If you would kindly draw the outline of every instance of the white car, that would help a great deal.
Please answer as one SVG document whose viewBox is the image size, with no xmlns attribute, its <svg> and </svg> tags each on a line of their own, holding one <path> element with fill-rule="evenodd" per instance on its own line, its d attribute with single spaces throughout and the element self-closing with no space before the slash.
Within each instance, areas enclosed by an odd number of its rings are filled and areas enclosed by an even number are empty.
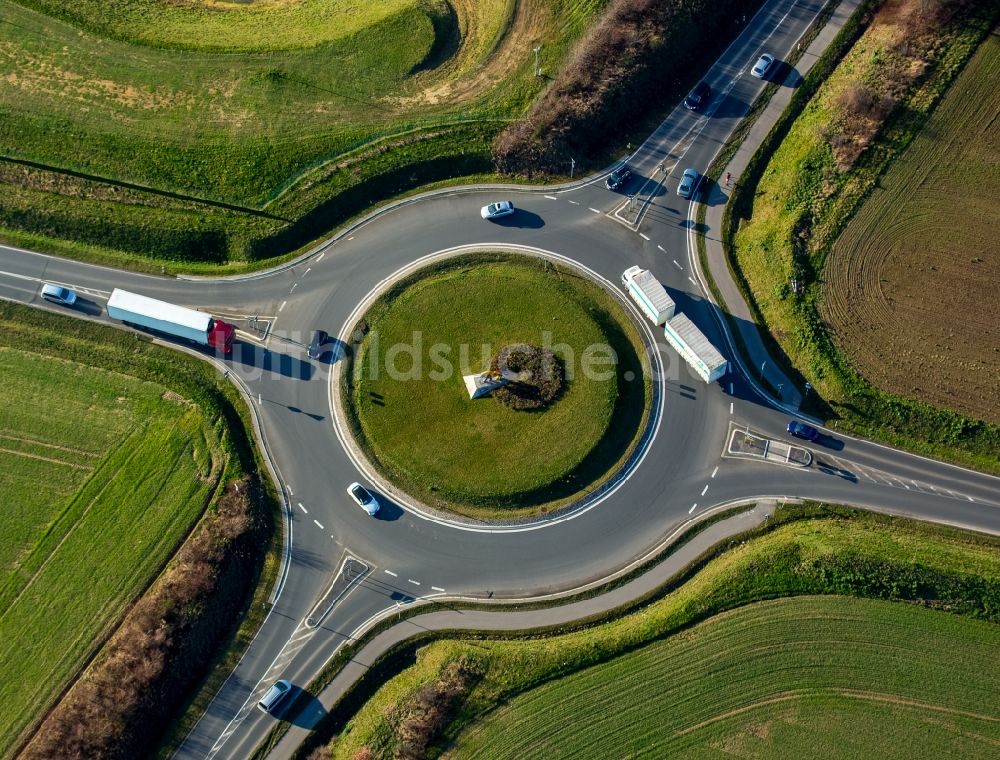
<svg viewBox="0 0 1000 760">
<path fill-rule="evenodd" d="M 751 73 L 754 77 L 763 79 L 771 68 L 774 61 L 774 56 L 767 54 L 762 54 L 752 69 Z"/>
<path fill-rule="evenodd" d="M 77 299 L 76 293 L 70 289 L 49 283 L 45 283 L 41 291 L 41 295 L 44 299 L 57 304 L 68 306 L 73 306 Z"/>
<path fill-rule="evenodd" d="M 355 482 L 348 486 L 347 491 L 350 496 L 360 507 L 366 511 L 369 516 L 375 516 L 380 509 L 380 505 L 373 495 L 364 487 L 359 483 Z"/>
<path fill-rule="evenodd" d="M 482 219 L 490 220 L 499 218 L 513 214 L 515 210 L 514 205 L 511 201 L 501 201 L 482 207 L 481 212 Z"/>
</svg>

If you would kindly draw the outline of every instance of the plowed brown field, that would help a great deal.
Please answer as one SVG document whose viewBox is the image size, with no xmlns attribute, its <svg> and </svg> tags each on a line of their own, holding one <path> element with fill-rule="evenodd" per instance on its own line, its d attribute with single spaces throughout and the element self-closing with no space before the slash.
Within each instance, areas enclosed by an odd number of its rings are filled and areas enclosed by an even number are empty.
<svg viewBox="0 0 1000 760">
<path fill-rule="evenodd" d="M 951 409 L 968 416 L 1000 424 L 1000 328 L 998 324 L 1000 283 L 1000 116 L 1000 40 L 995 32 L 984 42 L 905 154 L 895 163 L 834 245 L 825 267 L 823 315 L 832 328 L 839 349 L 865 377 L 881 389 Z"/>
</svg>

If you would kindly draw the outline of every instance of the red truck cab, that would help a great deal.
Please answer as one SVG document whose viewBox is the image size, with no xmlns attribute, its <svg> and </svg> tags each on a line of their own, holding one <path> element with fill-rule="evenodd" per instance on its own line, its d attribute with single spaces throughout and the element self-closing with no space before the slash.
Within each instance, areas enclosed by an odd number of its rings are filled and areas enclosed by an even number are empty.
<svg viewBox="0 0 1000 760">
<path fill-rule="evenodd" d="M 208 336 L 208 345 L 216 350 L 220 350 L 226 355 L 231 354 L 235 335 L 235 327 L 232 325 L 221 320 L 213 319 L 209 327 Z"/>
</svg>

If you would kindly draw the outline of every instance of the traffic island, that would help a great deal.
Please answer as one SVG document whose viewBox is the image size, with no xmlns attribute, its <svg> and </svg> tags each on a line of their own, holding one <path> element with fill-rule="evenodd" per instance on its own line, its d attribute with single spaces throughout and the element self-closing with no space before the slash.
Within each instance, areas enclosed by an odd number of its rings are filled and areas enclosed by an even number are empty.
<svg viewBox="0 0 1000 760">
<path fill-rule="evenodd" d="M 729 456 L 757 459 L 774 463 L 804 467 L 808 467 L 812 462 L 812 454 L 808 449 L 777 440 L 752 432 L 749 428 L 739 427 L 731 422 L 727 452 Z"/>
<path fill-rule="evenodd" d="M 357 448 L 408 502 L 478 520 L 514 522 L 545 515 L 574 504 L 603 486 L 626 464 L 647 426 L 652 392 L 647 350 L 640 330 L 621 301 L 580 270 L 539 257 L 499 252 L 483 252 L 444 259 L 386 286 L 351 332 L 355 339 L 348 366 L 341 371 L 341 407 L 355 437 Z"/>
</svg>

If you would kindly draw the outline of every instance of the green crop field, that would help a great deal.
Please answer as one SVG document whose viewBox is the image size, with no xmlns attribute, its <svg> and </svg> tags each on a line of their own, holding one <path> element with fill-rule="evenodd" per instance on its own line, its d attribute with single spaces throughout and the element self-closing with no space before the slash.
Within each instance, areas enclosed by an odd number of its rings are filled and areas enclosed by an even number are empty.
<svg viewBox="0 0 1000 760">
<path fill-rule="evenodd" d="M 996 538 L 837 508 L 807 505 L 784 508 L 752 537 L 732 541 L 661 595 L 625 614 L 569 632 L 525 638 L 445 637 L 417 648 L 415 665 L 407 653 L 400 656 L 402 670 L 377 688 L 356 712 L 336 715 L 339 732 L 330 746 L 333 759 L 390 758 L 422 736 L 454 757 L 654 757 L 735 755 L 758 757 L 989 757 L 1000 741 L 1000 673 L 993 666 L 1000 637 L 1000 544 Z M 459 683 L 453 676 L 456 663 L 474 676 Z M 426 717 L 437 703 L 439 724 Z"/>
<path fill-rule="evenodd" d="M 129 254 L 169 261 L 220 263 L 285 254 L 329 230 L 331 224 L 364 210 L 376 199 L 428 181 L 489 170 L 489 141 L 510 119 L 520 116 L 546 81 L 534 76 L 532 46 L 542 45 L 542 65 L 556 66 L 603 5 L 605 0 L 459 0 L 389 0 L 344 2 L 260 0 L 254 3 L 20 0 L 0 0 L 0 184 L 0 233 L 36 245 L 59 238 L 102 249 L 104 258 Z"/>
<path fill-rule="evenodd" d="M 1000 742 L 1000 670 L 984 667 L 1000 645 L 1000 625 L 879 601 L 847 598 L 807 597 L 759 603 L 719 616 L 681 634 L 533 690 L 507 703 L 461 734 L 445 757 L 499 760 L 530 757 L 649 758 L 730 755 L 765 758 L 891 758 L 990 757 Z"/>
<path fill-rule="evenodd" d="M 0 755 L 7 756 L 26 730 L 41 717 L 138 592 L 144 588 L 201 513 L 216 488 L 225 461 L 216 434 L 198 408 L 159 385 L 96 368 L 6 347 L 0 349 L 0 579 Z"/>
<path fill-rule="evenodd" d="M 527 507 L 592 488 L 629 449 L 641 427 L 646 388 L 641 339 L 621 307 L 595 285 L 574 272 L 522 257 L 511 257 L 504 261 L 459 261 L 441 266 L 382 297 L 364 318 L 368 330 L 352 369 L 349 408 L 357 417 L 366 449 L 403 489 L 434 504 L 469 507 Z M 462 375 L 484 372 L 499 349 L 520 342 L 552 349 L 563 360 L 567 378 L 560 396 L 541 411 L 516 411 L 490 398 L 470 400 Z"/>
</svg>

